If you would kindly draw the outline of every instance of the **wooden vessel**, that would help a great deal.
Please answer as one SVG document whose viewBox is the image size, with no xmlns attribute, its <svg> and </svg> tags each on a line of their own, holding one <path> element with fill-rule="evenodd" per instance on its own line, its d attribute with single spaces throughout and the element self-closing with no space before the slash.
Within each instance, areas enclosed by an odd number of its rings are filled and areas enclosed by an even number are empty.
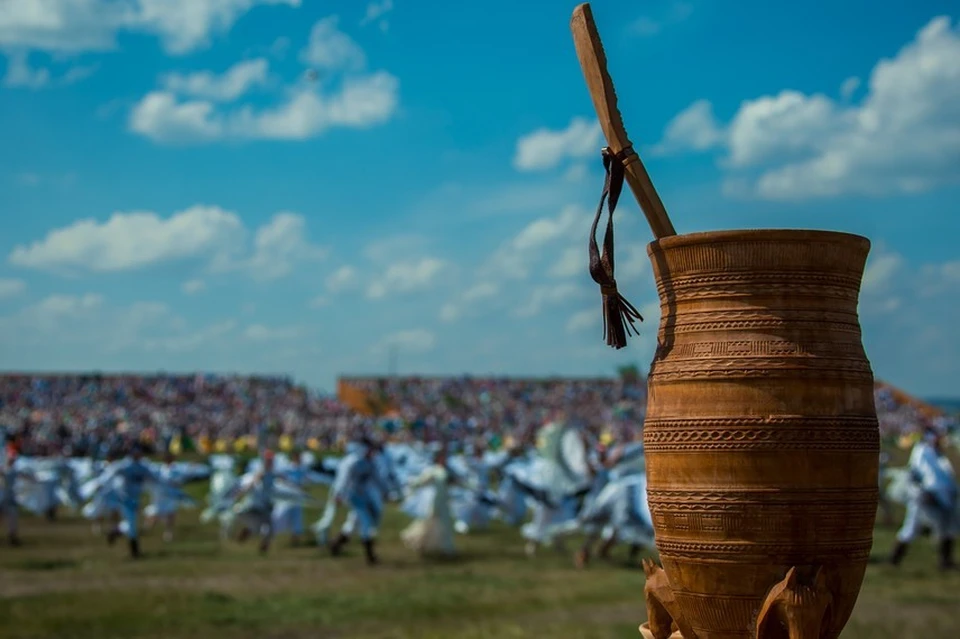
<svg viewBox="0 0 960 639">
<path fill-rule="evenodd" d="M 665 637 L 678 628 L 686 639 L 838 637 L 853 610 L 867 565 L 877 507 L 879 438 L 871 368 L 863 349 L 857 311 L 859 290 L 869 246 L 868 239 L 843 233 L 797 230 L 744 230 L 667 236 L 648 245 L 661 305 L 658 345 L 649 376 L 648 410 L 644 430 L 649 503 L 665 579 L 654 579 L 658 566 L 648 565 L 648 604 L 650 620 L 643 629 L 647 636 Z"/>
</svg>

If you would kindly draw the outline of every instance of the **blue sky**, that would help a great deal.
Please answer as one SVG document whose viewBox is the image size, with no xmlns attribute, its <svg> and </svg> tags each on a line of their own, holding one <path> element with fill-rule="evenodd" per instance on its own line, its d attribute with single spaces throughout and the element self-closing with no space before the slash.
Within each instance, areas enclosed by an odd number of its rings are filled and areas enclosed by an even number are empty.
<svg viewBox="0 0 960 639">
<path fill-rule="evenodd" d="M 383 373 L 394 350 L 399 373 L 609 374 L 622 362 L 650 362 L 658 319 L 655 290 L 644 248 L 650 238 L 632 198 L 623 198 L 618 223 L 618 279 L 626 295 L 645 314 L 642 337 L 618 353 L 602 345 L 598 291 L 586 272 L 585 240 L 603 177 L 598 152 L 602 142 L 567 26 L 574 3 L 551 1 L 506 2 L 255 0 L 0 0 L 0 367 L 8 369 L 200 370 L 284 373 L 329 390 L 338 373 Z M 739 227 L 815 227 L 864 233 L 874 243 L 860 304 L 865 343 L 877 375 L 919 395 L 955 395 L 960 378 L 958 208 L 960 189 L 960 19 L 954 2 L 735 2 L 592 2 L 628 128 L 680 232 Z"/>
</svg>

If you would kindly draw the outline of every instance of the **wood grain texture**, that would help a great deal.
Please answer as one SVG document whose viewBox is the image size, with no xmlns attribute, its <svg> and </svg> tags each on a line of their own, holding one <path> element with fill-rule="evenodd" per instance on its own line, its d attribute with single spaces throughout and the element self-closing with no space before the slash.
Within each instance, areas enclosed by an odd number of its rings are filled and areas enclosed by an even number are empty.
<svg viewBox="0 0 960 639">
<path fill-rule="evenodd" d="M 837 639 L 855 606 L 870 552 L 877 505 L 879 434 L 873 391 L 873 375 L 861 341 L 856 303 L 870 242 L 859 236 L 817 231 L 759 230 L 704 233 L 665 238 L 648 245 L 662 307 L 658 343 L 649 378 L 648 410 L 644 428 L 649 503 L 658 548 L 676 612 L 699 639 L 772 639 L 776 623 L 763 625 L 757 635 L 757 615 L 775 584 L 786 584 L 770 602 L 771 615 L 802 616 L 820 639 Z M 817 590 L 806 589 L 818 567 Z M 824 618 L 820 606 L 829 599 L 830 614 Z M 782 581 L 792 568 L 798 581 Z"/>
<path fill-rule="evenodd" d="M 611 150 L 616 154 L 623 153 L 622 161 L 625 168 L 625 178 L 647 220 L 655 238 L 661 238 L 677 234 L 665 208 L 641 160 L 628 136 L 619 110 L 614 86 L 607 70 L 606 56 L 588 3 L 583 3 L 574 10 L 571 20 L 571 29 L 578 57 L 600 124 Z"/>
</svg>

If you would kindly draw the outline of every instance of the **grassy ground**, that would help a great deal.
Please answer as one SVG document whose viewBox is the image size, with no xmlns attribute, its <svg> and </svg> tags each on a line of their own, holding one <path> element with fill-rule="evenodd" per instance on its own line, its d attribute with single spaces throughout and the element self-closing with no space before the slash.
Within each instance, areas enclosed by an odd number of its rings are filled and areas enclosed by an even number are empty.
<svg viewBox="0 0 960 639">
<path fill-rule="evenodd" d="M 518 532 L 500 527 L 486 533 L 457 538 L 465 557 L 453 563 L 422 563 L 397 541 L 406 517 L 391 509 L 381 534 L 382 565 L 370 570 L 363 564 L 362 549 L 354 545 L 343 558 L 331 559 L 316 548 L 293 548 L 282 538 L 267 558 L 258 557 L 254 545 L 219 544 L 215 528 L 199 526 L 195 512 L 185 514 L 174 543 L 165 547 L 156 531 L 143 537 L 144 561 L 128 561 L 124 543 L 108 549 L 102 537 L 94 537 L 87 522 L 67 517 L 52 523 L 25 517 L 22 527 L 25 546 L 16 550 L 0 545 L 0 639 L 54 637 L 61 639 L 177 638 L 286 639 L 339 637 L 352 639 L 529 638 L 597 639 L 638 637 L 637 626 L 646 617 L 642 600 L 643 572 L 625 566 L 625 549 L 618 548 L 611 563 L 596 563 L 584 572 L 575 571 L 568 555 L 546 551 L 533 560 L 525 558 Z M 925 540 L 916 544 L 901 570 L 871 565 L 856 611 L 842 637 L 849 639 L 960 638 L 960 573 L 938 574 L 932 545 Z M 879 562 L 889 551 L 893 531 L 878 528 L 874 554 Z"/>
</svg>

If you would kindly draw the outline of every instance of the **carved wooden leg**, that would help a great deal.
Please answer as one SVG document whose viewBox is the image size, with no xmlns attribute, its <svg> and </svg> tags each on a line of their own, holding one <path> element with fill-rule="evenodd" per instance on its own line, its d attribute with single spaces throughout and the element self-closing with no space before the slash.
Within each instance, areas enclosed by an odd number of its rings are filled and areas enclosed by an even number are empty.
<svg viewBox="0 0 960 639">
<path fill-rule="evenodd" d="M 648 621 L 639 628 L 645 639 L 697 639 L 696 635 L 683 618 L 666 575 L 662 568 L 649 559 L 643 559 L 642 564 L 646 577 L 644 592 L 648 616 Z"/>
<path fill-rule="evenodd" d="M 834 598 L 827 584 L 823 568 L 818 568 L 810 584 L 801 583 L 797 568 L 793 567 L 788 572 L 784 579 L 771 588 L 758 615 L 755 635 L 756 639 L 819 639 L 824 626 L 829 623 L 829 610 Z"/>
</svg>

